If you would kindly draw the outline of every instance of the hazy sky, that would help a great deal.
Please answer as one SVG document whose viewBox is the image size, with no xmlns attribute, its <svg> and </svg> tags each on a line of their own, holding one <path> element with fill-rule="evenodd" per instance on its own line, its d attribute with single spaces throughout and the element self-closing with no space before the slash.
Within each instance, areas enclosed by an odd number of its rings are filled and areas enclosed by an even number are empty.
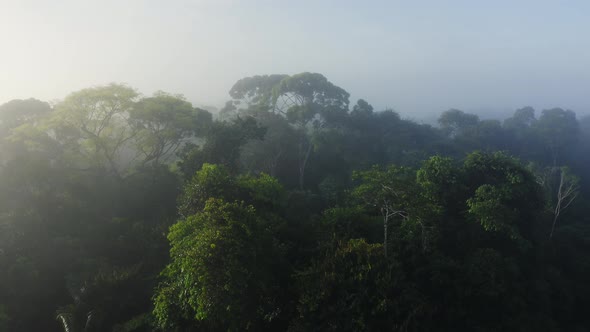
<svg viewBox="0 0 590 332">
<path fill-rule="evenodd" d="M 590 110 L 590 1 L 523 1 L 459 1 L 449 0 L 415 1 L 191 0 L 0 0 L 0 103 L 16 98 L 61 99 L 70 92 L 91 86 L 113 82 L 126 83 L 146 94 L 159 90 L 183 94 L 195 104 L 220 107 L 228 97 L 227 92 L 237 79 L 257 74 L 318 72 L 351 93 L 351 101 L 362 97 L 379 109 L 390 107 L 409 117 L 421 118 L 425 114 L 455 108 L 476 112 L 488 110 L 507 111 L 529 104 L 539 109 L 559 106 L 572 109 L 580 113 Z"/>
</svg>

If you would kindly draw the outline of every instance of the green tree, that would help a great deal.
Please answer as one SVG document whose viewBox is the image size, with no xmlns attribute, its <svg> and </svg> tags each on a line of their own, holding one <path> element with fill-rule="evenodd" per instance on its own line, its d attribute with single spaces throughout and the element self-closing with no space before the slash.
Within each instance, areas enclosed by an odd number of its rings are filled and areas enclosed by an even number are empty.
<svg viewBox="0 0 590 332">
<path fill-rule="evenodd" d="M 348 111 L 349 95 L 345 90 L 331 83 L 322 74 L 305 72 L 291 76 L 282 75 L 256 76 L 242 79 L 235 84 L 230 93 L 234 100 L 234 104 L 245 104 L 250 109 L 255 109 L 282 114 L 295 127 L 298 138 L 297 149 L 298 182 L 301 190 L 304 186 L 305 172 L 313 150 L 313 136 L 328 124 L 344 117 Z M 328 118 L 333 121 L 327 122 Z"/>
<path fill-rule="evenodd" d="M 329 82 L 323 75 L 315 73 L 301 73 L 283 79 L 273 90 L 273 111 L 284 114 L 291 123 L 298 129 L 300 137 L 297 147 L 298 154 L 299 188 L 303 189 L 306 168 L 314 145 L 312 141 L 314 135 L 327 125 L 326 118 L 331 117 L 337 117 L 348 112 L 349 94 L 345 90 Z"/>
<path fill-rule="evenodd" d="M 0 106 L 0 133 L 6 132 L 10 129 L 12 129 L 29 122 L 37 120 L 49 114 L 52 110 L 51 106 L 48 103 L 32 98 L 24 100 L 12 100 Z"/>
<path fill-rule="evenodd" d="M 413 317 L 408 313 L 415 304 L 402 293 L 405 277 L 396 264 L 385 258 L 382 244 L 370 244 L 362 239 L 352 239 L 338 244 L 336 248 L 314 262 L 311 267 L 297 275 L 301 290 L 298 307 L 299 315 L 290 330 L 297 331 L 377 331 L 382 330 L 405 331 Z"/>
<path fill-rule="evenodd" d="M 565 110 L 558 108 L 544 110 L 535 125 L 535 129 L 540 139 L 544 144 L 549 153 L 550 159 L 545 161 L 552 163 L 550 164 L 555 167 L 563 163 L 564 159 L 569 157 L 579 139 L 579 125 L 576 119 L 576 114 L 570 110 Z"/>
<path fill-rule="evenodd" d="M 187 144 L 179 152 L 180 161 L 178 163 L 180 169 L 186 179 L 190 179 L 195 172 L 205 163 L 218 164 L 225 165 L 232 173 L 237 173 L 240 168 L 240 156 L 242 148 L 249 140 L 254 139 L 259 140 L 263 138 L 266 132 L 265 128 L 259 127 L 255 119 L 251 117 L 244 118 L 246 119 L 238 118 L 230 123 L 217 121 L 212 123 L 205 136 L 205 142 L 200 146 L 193 144 Z"/>
<path fill-rule="evenodd" d="M 211 114 L 206 111 L 195 108 L 181 96 L 175 96 L 162 92 L 157 92 L 153 96 L 139 100 L 130 111 L 129 121 L 137 132 L 134 147 L 142 156 L 141 165 L 152 163 L 157 166 L 175 154 L 175 152 L 193 136 L 203 136 L 207 127 L 212 123 Z"/>
<path fill-rule="evenodd" d="M 465 134 L 474 129 L 479 122 L 479 118 L 477 115 L 465 113 L 465 112 L 456 109 L 452 109 L 442 113 L 439 118 L 438 122 L 441 128 L 446 135 L 452 138 Z"/>
<path fill-rule="evenodd" d="M 169 329 L 184 324 L 191 326 L 220 330 L 236 331 L 243 330 L 257 330 L 270 325 L 281 312 L 277 297 L 279 289 L 272 270 L 278 266 L 275 261 L 271 234 L 267 233 L 253 206 L 248 206 L 238 203 L 228 203 L 222 200 L 212 198 L 206 202 L 205 208 L 200 212 L 174 225 L 171 229 L 168 237 L 171 244 L 171 262 L 162 273 L 163 279 L 154 299 L 155 305 L 154 313 L 161 327 Z"/>
<path fill-rule="evenodd" d="M 564 210 L 565 210 L 575 201 L 579 194 L 580 190 L 580 178 L 572 173 L 570 169 L 564 166 L 565 167 L 547 167 L 544 171 L 537 175 L 538 182 L 545 190 L 548 206 L 553 216 L 551 229 L 549 237 L 552 238 L 559 218 Z"/>
<path fill-rule="evenodd" d="M 104 169 L 118 177 L 122 175 L 124 160 L 123 152 L 128 142 L 137 135 L 137 130 L 129 126 L 130 112 L 134 107 L 138 94 L 134 89 L 123 85 L 111 84 L 109 85 L 85 89 L 71 94 L 58 104 L 49 124 L 51 130 L 58 140 L 68 147 L 69 151 L 76 154 L 76 158 L 80 158 L 81 167 L 96 167 L 100 169 Z"/>
<path fill-rule="evenodd" d="M 521 243 L 526 238 L 530 238 L 530 231 L 535 220 L 542 210 L 543 202 L 542 192 L 533 174 L 524 167 L 520 162 L 501 153 L 487 154 L 475 152 L 466 157 L 463 167 L 466 176 L 465 183 L 472 196 L 467 201 L 470 214 L 475 217 L 486 231 L 500 232 Z"/>
<path fill-rule="evenodd" d="M 293 151 L 295 151 L 298 137 L 298 133 L 282 115 L 262 110 L 255 109 L 246 112 L 255 118 L 259 126 L 266 129 L 263 139 L 250 139 L 243 147 L 240 157 L 241 163 L 246 171 L 253 172 L 265 172 L 273 176 L 281 176 L 284 181 L 288 182 L 290 174 L 289 161 L 293 159 Z"/>
<path fill-rule="evenodd" d="M 21 127 L 30 127 L 36 123 L 42 122 L 44 118 L 50 115 L 53 109 L 48 103 L 31 98 L 26 100 L 12 100 L 0 106 L 0 167 L 4 165 L 10 160 L 24 153 L 28 150 L 28 146 L 23 139 L 18 139 L 22 131 L 31 132 L 31 129 L 26 130 Z M 42 144 L 43 148 L 47 151 L 41 151 L 48 155 L 56 151 L 46 144 Z M 48 142 L 49 138 L 37 132 L 38 137 L 37 142 L 41 141 Z"/>
<path fill-rule="evenodd" d="M 185 186 L 182 194 L 179 199 L 179 212 L 182 217 L 186 218 L 202 210 L 205 206 L 206 201 L 211 198 L 225 199 L 231 201 L 237 198 L 238 194 L 237 186 L 235 182 L 235 178 L 231 176 L 229 171 L 224 165 L 203 164 L 201 169 L 197 172 Z"/>
<path fill-rule="evenodd" d="M 406 221 L 410 218 L 412 197 L 416 194 L 415 187 L 414 173 L 409 169 L 401 167 L 391 166 L 384 169 L 378 166 L 375 166 L 369 170 L 354 173 L 353 177 L 362 182 L 353 190 L 353 196 L 360 202 L 370 208 L 375 210 L 383 217 L 383 249 L 386 258 L 389 252 L 388 247 L 390 231 L 390 224 L 396 217 Z"/>
<path fill-rule="evenodd" d="M 512 129 L 518 131 L 522 131 L 527 129 L 534 125 L 536 121 L 534 108 L 529 106 L 516 110 L 511 118 L 508 118 L 504 120 L 503 126 L 509 129 Z"/>
<path fill-rule="evenodd" d="M 238 80 L 232 87 L 229 92 L 230 95 L 233 99 L 232 104 L 240 106 L 251 107 L 263 107 L 272 108 L 274 103 L 273 100 L 273 91 L 282 80 L 288 77 L 288 75 L 257 75 L 259 76 L 248 77 Z"/>
</svg>

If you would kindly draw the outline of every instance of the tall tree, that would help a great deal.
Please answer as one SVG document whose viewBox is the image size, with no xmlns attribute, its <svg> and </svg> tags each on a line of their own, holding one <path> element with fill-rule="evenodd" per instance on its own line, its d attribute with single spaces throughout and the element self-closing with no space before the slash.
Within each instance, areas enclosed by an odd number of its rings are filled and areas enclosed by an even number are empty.
<svg viewBox="0 0 590 332">
<path fill-rule="evenodd" d="M 31 98 L 24 100 L 12 100 L 0 106 L 0 166 L 4 165 L 8 161 L 27 149 L 27 145 L 22 139 L 18 138 L 19 132 L 24 130 L 20 127 L 30 126 L 41 121 L 50 114 L 53 110 L 49 104 L 35 99 Z M 44 145 L 45 149 L 49 146 Z M 48 154 L 52 151 L 46 151 Z"/>
<path fill-rule="evenodd" d="M 452 109 L 442 113 L 439 118 L 438 122 L 441 128 L 445 134 L 452 138 L 456 137 L 460 135 L 464 135 L 475 128 L 479 121 L 479 117 L 477 115 L 466 113 L 462 111 L 456 109 Z"/>
<path fill-rule="evenodd" d="M 579 185 L 580 181 L 579 177 L 573 174 L 569 168 L 564 166 L 565 167 L 547 167 L 544 171 L 537 175 L 538 182 L 545 190 L 547 197 L 547 202 L 553 215 L 551 230 L 548 238 L 552 238 L 554 234 L 557 222 L 563 211 L 569 207 L 574 202 L 578 196 L 580 189 Z"/>
<path fill-rule="evenodd" d="M 282 80 L 288 77 L 288 75 L 274 74 L 276 75 L 260 75 L 251 77 L 247 77 L 239 80 L 233 85 L 229 92 L 230 96 L 233 98 L 232 105 L 247 108 L 252 107 L 267 107 L 268 109 L 272 109 L 274 105 L 273 96 L 273 92 Z"/>
<path fill-rule="evenodd" d="M 349 93 L 330 82 L 321 74 L 305 72 L 291 76 L 283 75 L 257 76 L 245 78 L 237 82 L 230 91 L 230 95 L 234 98 L 234 104 L 245 104 L 250 108 L 256 108 L 281 114 L 296 128 L 299 138 L 297 146 L 297 160 L 299 176 L 299 188 L 303 189 L 306 168 L 311 156 L 314 144 L 312 142 L 314 134 L 328 124 L 327 119 L 338 119 L 348 112 Z"/>
<path fill-rule="evenodd" d="M 361 202 L 367 206 L 378 211 L 381 215 L 383 219 L 383 248 L 386 258 L 389 252 L 389 246 L 390 224 L 396 217 L 405 220 L 410 219 L 410 208 L 409 203 L 413 194 L 415 195 L 413 174 L 410 169 L 393 166 L 383 169 L 375 165 L 373 168 L 367 171 L 357 172 L 352 176 L 362 181 L 354 190 L 353 195 Z"/>
<path fill-rule="evenodd" d="M 50 113 L 52 109 L 48 103 L 32 98 L 24 100 L 12 100 L 0 106 L 0 133 L 4 130 L 12 129 L 24 124 L 25 123 L 33 121 Z"/>
<path fill-rule="evenodd" d="M 50 122 L 52 133 L 73 152 L 78 153 L 84 166 L 102 168 L 120 178 L 124 169 L 124 149 L 127 143 L 137 135 L 137 130 L 129 126 L 130 112 L 134 107 L 138 94 L 134 89 L 123 85 L 115 84 L 85 89 L 71 94 L 63 101 L 56 105 L 56 111 Z"/>
<path fill-rule="evenodd" d="M 240 155 L 243 146 L 251 140 L 259 140 L 263 138 L 266 132 L 266 128 L 260 127 L 254 118 L 249 116 L 244 118 L 239 117 L 230 122 L 213 122 L 205 134 L 204 141 L 201 146 L 191 143 L 185 145 L 178 153 L 180 158 L 178 164 L 182 172 L 186 179 L 190 179 L 201 166 L 206 163 L 217 164 L 221 164 L 228 168 L 231 172 L 236 173 L 240 171 Z"/>
<path fill-rule="evenodd" d="M 315 134 L 330 124 L 326 122 L 327 117 L 339 114 L 344 114 L 348 111 L 349 95 L 345 90 L 329 82 L 323 75 L 315 73 L 301 73 L 283 79 L 273 90 L 273 110 L 285 114 L 287 118 L 300 132 L 300 140 L 298 146 L 299 188 L 303 189 L 306 168 L 314 145 L 312 141 Z"/>
<path fill-rule="evenodd" d="M 558 108 L 544 110 L 538 120 L 535 124 L 535 128 L 541 140 L 545 145 L 550 155 L 550 161 L 554 167 L 564 163 L 565 158 L 571 157 L 570 153 L 574 150 L 575 145 L 578 141 L 579 137 L 579 125 L 576 119 L 576 114 L 570 110 L 565 110 Z"/>
<path fill-rule="evenodd" d="M 281 312 L 281 305 L 279 301 L 279 286 L 275 269 L 281 265 L 276 257 L 277 250 L 273 247 L 272 234 L 268 232 L 267 222 L 259 218 L 254 207 L 238 203 L 228 203 L 220 199 L 211 198 L 207 201 L 203 210 L 174 225 L 170 231 L 171 255 L 172 261 L 163 272 L 164 279 L 159 288 L 155 297 L 155 314 L 162 328 L 173 328 L 181 325 L 231 331 L 258 330 L 272 325 L 275 319 Z"/>
<path fill-rule="evenodd" d="M 203 136 L 212 119 L 211 114 L 207 111 L 195 108 L 181 96 L 176 96 L 161 92 L 157 92 L 151 97 L 141 99 L 130 111 L 130 123 L 137 131 L 134 146 L 142 156 L 141 165 L 151 164 L 158 165 L 173 156 L 177 150 L 191 138 L 195 136 Z"/>
</svg>

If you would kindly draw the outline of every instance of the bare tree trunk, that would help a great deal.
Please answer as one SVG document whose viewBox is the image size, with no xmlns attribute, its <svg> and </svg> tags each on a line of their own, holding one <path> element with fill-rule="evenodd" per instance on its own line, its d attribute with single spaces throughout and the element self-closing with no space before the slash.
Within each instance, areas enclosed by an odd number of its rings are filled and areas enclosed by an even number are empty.
<svg viewBox="0 0 590 332">
<path fill-rule="evenodd" d="M 576 182 L 571 180 L 566 179 L 565 173 L 563 169 L 557 168 L 560 172 L 560 181 L 557 193 L 556 205 L 555 205 L 553 222 L 552 227 L 550 234 L 550 240 L 554 233 L 557 221 L 562 209 L 566 209 L 576 198 L 578 194 L 578 188 Z"/>
<path fill-rule="evenodd" d="M 554 217 L 550 234 L 550 238 L 552 238 L 555 228 L 556 223 L 561 210 L 562 192 L 564 180 L 564 176 L 563 171 L 560 171 L 560 183 L 558 189 L 556 206 L 554 212 Z"/>
</svg>

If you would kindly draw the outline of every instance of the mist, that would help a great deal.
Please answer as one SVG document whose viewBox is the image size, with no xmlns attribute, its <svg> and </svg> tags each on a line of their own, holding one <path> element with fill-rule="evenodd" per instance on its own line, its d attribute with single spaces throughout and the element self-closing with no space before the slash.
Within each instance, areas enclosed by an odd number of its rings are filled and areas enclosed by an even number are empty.
<svg viewBox="0 0 590 332">
<path fill-rule="evenodd" d="M 114 82 L 126 83 L 148 93 L 158 90 L 184 94 L 193 104 L 221 108 L 228 98 L 228 87 L 242 77 L 275 73 L 320 72 L 340 86 L 346 87 L 354 100 L 361 98 L 368 100 L 378 109 L 393 108 L 405 116 L 418 119 L 431 118 L 440 111 L 455 108 L 483 115 L 487 112 L 503 114 L 527 105 L 540 109 L 562 107 L 584 113 L 590 108 L 585 89 L 590 83 L 590 41 L 578 36 L 590 28 L 587 17 L 590 7 L 585 1 L 569 1 L 565 4 L 549 1 L 498 1 L 488 4 L 459 1 L 444 2 L 420 1 L 411 4 L 395 1 L 376 1 L 360 4 L 345 1 L 297 2 L 253 1 L 169 1 L 164 5 L 154 1 L 75 1 L 63 0 L 55 2 L 4 0 L 0 12 L 0 35 L 3 45 L 0 57 L 0 102 L 35 97 L 44 100 L 62 99 L 71 91 L 84 87 Z"/>
<path fill-rule="evenodd" d="M 583 1 L 522 1 L 518 2 L 428 1 L 407 2 L 182 0 L 72 1 L 0 0 L 0 287 L 0 332 L 47 332 L 350 331 L 590 331 L 590 121 L 587 92 L 590 80 L 589 4 Z"/>
</svg>

